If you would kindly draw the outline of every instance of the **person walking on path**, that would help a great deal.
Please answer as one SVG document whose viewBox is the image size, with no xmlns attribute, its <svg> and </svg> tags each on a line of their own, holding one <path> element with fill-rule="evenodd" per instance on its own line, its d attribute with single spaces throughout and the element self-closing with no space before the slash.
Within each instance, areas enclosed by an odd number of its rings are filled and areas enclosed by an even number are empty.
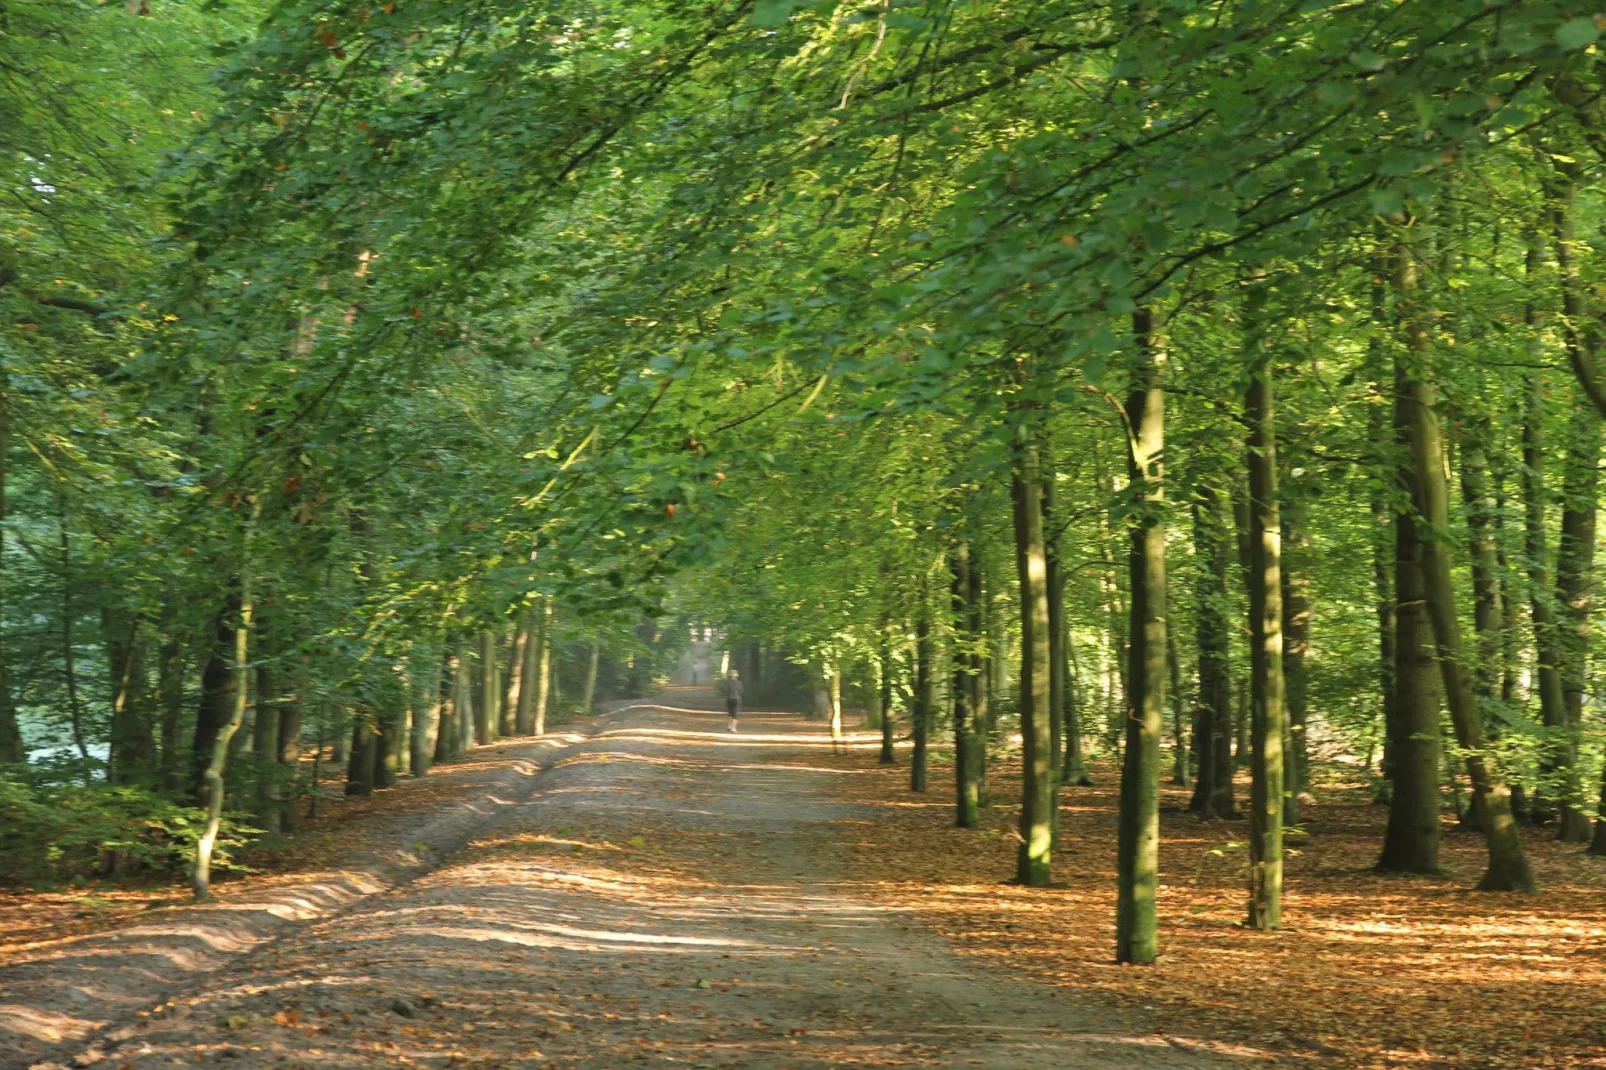
<svg viewBox="0 0 1606 1070">
<path fill-rule="evenodd" d="M 738 719 L 743 691 L 743 685 L 738 672 L 733 669 L 722 683 L 729 720 L 728 732 L 733 733 L 737 732 Z"/>
</svg>

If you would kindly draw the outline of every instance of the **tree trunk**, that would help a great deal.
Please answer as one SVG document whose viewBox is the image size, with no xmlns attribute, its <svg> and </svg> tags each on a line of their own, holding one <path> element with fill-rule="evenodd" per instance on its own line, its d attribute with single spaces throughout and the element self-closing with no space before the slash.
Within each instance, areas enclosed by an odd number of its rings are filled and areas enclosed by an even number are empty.
<svg viewBox="0 0 1606 1070">
<path fill-rule="evenodd" d="M 1485 733 L 1460 634 L 1449 555 L 1448 487 L 1435 388 L 1426 378 L 1427 342 L 1415 297 L 1416 271 L 1413 251 L 1407 246 L 1402 250 L 1397 267 L 1406 343 L 1405 364 L 1397 385 L 1408 408 L 1411 452 L 1415 476 L 1414 499 L 1430 534 L 1421 540 L 1424 589 L 1447 703 L 1484 824 L 1490 864 L 1478 887 L 1487 891 L 1534 891 L 1534 880 L 1525 857 L 1511 807 L 1510 791 L 1485 752 Z"/>
<path fill-rule="evenodd" d="M 1575 395 L 1573 421 L 1564 468 L 1563 509 L 1558 547 L 1556 600 L 1559 607 L 1557 642 L 1563 710 L 1563 737 L 1553 752 L 1563 786 L 1557 839 L 1566 842 L 1591 842 L 1590 823 L 1585 813 L 1578 762 L 1583 732 L 1583 698 L 1587 691 L 1596 524 L 1601 414 L 1589 407 L 1587 398 Z M 1574 189 L 1569 181 L 1555 208 L 1556 247 L 1562 285 L 1564 342 L 1575 368 L 1583 361 L 1594 367 L 1600 342 L 1593 320 L 1588 320 L 1576 253 Z"/>
<path fill-rule="evenodd" d="M 158 769 L 145 663 L 146 627 L 138 615 L 115 611 L 107 607 L 102 609 L 102 632 L 110 683 L 111 726 L 107 776 L 109 784 L 152 783 Z"/>
<path fill-rule="evenodd" d="M 1049 758 L 1051 775 L 1057 779 L 1060 768 L 1064 731 L 1065 690 L 1064 613 L 1064 580 L 1055 507 L 1055 473 L 1050 453 L 1046 449 L 1042 452 L 1041 481 L 1042 520 L 1044 530 L 1045 569 L 1048 616 L 1048 655 L 1049 685 L 1048 708 L 1050 745 Z"/>
<path fill-rule="evenodd" d="M 523 617 L 517 622 L 508 658 L 507 685 L 501 712 L 500 734 L 504 736 L 523 735 L 522 725 L 525 710 L 529 704 L 527 681 L 531 678 L 526 672 L 531 633 L 528 617 Z"/>
<path fill-rule="evenodd" d="M 599 643 L 595 642 L 590 645 L 590 650 L 584 688 L 582 698 L 582 715 L 589 715 L 595 703 L 596 688 L 601 647 Z M 754 676 L 756 685 L 758 675 L 755 671 Z"/>
<path fill-rule="evenodd" d="M 476 743 L 483 746 L 494 741 L 499 717 L 499 708 L 501 695 L 497 677 L 498 662 L 497 639 L 495 632 L 485 628 L 479 635 L 479 668 L 478 704 L 476 710 L 475 729 Z"/>
<path fill-rule="evenodd" d="M 257 673 L 253 747 L 257 773 L 257 789 L 256 810 L 261 827 L 267 832 L 274 833 L 281 831 L 283 781 L 281 760 L 282 746 L 280 738 L 281 719 L 272 667 L 264 663 L 257 666 Z M 263 644 L 259 641 L 259 651 Z"/>
<path fill-rule="evenodd" d="M 972 540 L 967 565 L 968 589 L 967 593 L 968 613 L 966 628 L 972 640 L 969 663 L 968 690 L 968 708 L 971 742 L 967 752 L 969 762 L 967 776 L 976 797 L 978 809 L 989 806 L 987 762 L 989 715 L 986 650 L 987 646 L 984 577 L 979 557 L 975 552 L 976 543 Z"/>
<path fill-rule="evenodd" d="M 950 556 L 951 582 L 951 602 L 954 625 L 954 640 L 951 658 L 953 671 L 952 692 L 955 757 L 956 827 L 975 828 L 979 826 L 979 794 L 974 775 L 975 759 L 974 748 L 982 741 L 975 729 L 974 712 L 975 646 L 979 638 L 970 630 L 976 616 L 969 601 L 971 586 L 970 545 L 961 539 L 954 544 Z"/>
<path fill-rule="evenodd" d="M 1050 716 L 1050 666 L 1051 646 L 1046 551 L 1041 504 L 1041 476 L 1037 445 L 1029 439 L 1030 429 L 1023 427 L 1016 430 L 1012 484 L 1014 529 L 1021 623 L 1019 704 L 1023 749 L 1023 782 L 1015 883 L 1030 886 L 1047 886 L 1051 880 L 1054 811 L 1057 772 L 1052 763 L 1053 755 Z"/>
<path fill-rule="evenodd" d="M 1275 438 L 1275 409 L 1270 370 L 1263 356 L 1258 356 L 1244 406 L 1249 432 L 1247 447 L 1250 505 L 1250 543 L 1249 594 L 1251 645 L 1251 791 L 1249 844 L 1250 890 L 1247 925 L 1263 930 L 1280 930 L 1283 875 L 1284 745 L 1287 718 L 1283 664 L 1281 552 L 1281 535 Z"/>
<path fill-rule="evenodd" d="M 1167 609 L 1163 465 L 1165 398 L 1163 380 L 1165 355 L 1150 308 L 1139 308 L 1132 316 L 1137 353 L 1125 415 L 1129 431 L 1130 517 L 1130 641 L 1126 723 L 1118 833 L 1117 961 L 1150 964 L 1158 955 L 1157 926 L 1160 745 L 1166 689 Z"/>
<path fill-rule="evenodd" d="M 1537 665 L 1536 672 L 1542 722 L 1552 737 L 1542 764 L 1549 773 L 1558 765 L 1558 745 L 1566 730 L 1565 701 L 1560 673 L 1559 626 L 1552 601 L 1553 595 L 1547 564 L 1548 555 L 1546 532 L 1546 493 L 1543 476 L 1545 399 L 1542 379 L 1536 374 L 1529 379 L 1527 407 L 1522 430 L 1523 456 L 1522 486 L 1525 509 L 1525 543 L 1532 624 Z M 1544 820 L 1556 811 L 1553 801 L 1546 797 L 1548 792 L 1536 791 L 1530 807 L 1536 820 Z"/>
<path fill-rule="evenodd" d="M 1186 788 L 1190 786 L 1189 746 L 1183 711 L 1184 699 L 1180 653 L 1175 630 L 1167 628 L 1168 697 L 1172 712 L 1173 749 L 1172 755 L 1173 770 L 1171 780 L 1173 784 Z"/>
<path fill-rule="evenodd" d="M 537 736 L 545 734 L 551 690 L 552 672 L 553 605 L 550 597 L 543 598 L 537 651 L 532 731 Z"/>
<path fill-rule="evenodd" d="M 827 667 L 828 681 L 829 728 L 833 743 L 840 743 L 842 739 L 842 670 L 840 661 L 833 656 Z"/>
<path fill-rule="evenodd" d="M 254 612 L 251 547 L 260 505 L 254 505 L 244 533 L 240 587 L 236 604 L 239 610 L 238 627 L 229 628 L 229 619 L 220 615 L 217 628 L 220 635 L 232 631 L 234 681 L 230 715 L 213 734 L 210 758 L 202 772 L 201 780 L 207 818 L 196 844 L 196 857 L 192 873 L 192 890 L 196 902 L 211 899 L 210 880 L 212 856 L 220 829 L 224 803 L 224 773 L 232 739 L 243 723 L 248 699 L 249 639 Z"/>
<path fill-rule="evenodd" d="M 344 791 L 346 795 L 369 796 L 375 786 L 375 769 L 378 750 L 378 732 L 373 722 L 369 711 L 361 711 L 352 721 L 350 744 L 347 754 L 347 771 Z"/>
<path fill-rule="evenodd" d="M 229 597 L 214 619 L 214 640 L 210 647 L 202 672 L 200 684 L 201 689 L 192 741 L 191 787 L 197 806 L 206 807 L 206 776 L 219 734 L 228 722 L 234 707 L 238 674 L 232 671 L 227 655 L 237 640 L 231 622 L 239 618 L 241 611 L 240 597 L 237 591 Z"/>
<path fill-rule="evenodd" d="M 459 651 L 448 636 L 443 655 L 443 663 L 439 681 L 440 699 L 437 741 L 433 762 L 447 761 L 456 756 L 456 744 L 458 737 L 456 699 L 458 691 L 457 681 L 460 671 Z"/>
<path fill-rule="evenodd" d="M 1190 808 L 1207 818 L 1235 817 L 1233 743 L 1233 713 L 1230 651 L 1228 576 L 1231 523 L 1226 496 L 1211 481 L 1200 479 L 1195 486 L 1192 505 L 1195 557 L 1202 565 L 1195 597 L 1199 708 L 1197 717 L 1198 781 Z"/>
<path fill-rule="evenodd" d="M 4 643 L 3 630 L 0 630 L 0 765 L 25 762 L 27 755 L 15 708 L 10 681 L 10 659 Z M 9 376 L 0 368 L 0 622 L 4 617 L 6 572 L 4 568 L 5 530 L 8 503 L 7 492 L 11 414 L 9 404 Z"/>
<path fill-rule="evenodd" d="M 928 770 L 927 765 L 934 685 L 934 644 L 927 600 L 923 593 L 916 621 L 915 674 L 915 686 L 912 705 L 913 745 L 911 764 L 910 790 L 916 792 L 927 791 Z"/>
<path fill-rule="evenodd" d="M 427 775 L 434 761 L 440 737 L 444 694 L 440 682 L 445 669 L 443 663 L 426 654 L 421 663 L 434 667 L 434 672 L 420 672 L 420 685 L 414 688 L 420 705 L 411 740 L 413 750 L 412 770 L 414 777 Z"/>
<path fill-rule="evenodd" d="M 1390 781 L 1388 822 L 1377 869 L 1387 872 L 1438 873 L 1441 832 L 1439 809 L 1440 720 L 1438 675 L 1433 663 L 1434 646 L 1423 578 L 1423 549 L 1416 509 L 1409 505 L 1394 513 L 1393 600 L 1386 616 L 1394 622 L 1392 689 L 1385 708 L 1386 733 L 1385 768 Z M 1397 485 L 1410 499 L 1415 473 L 1410 460 L 1410 406 L 1407 376 L 1397 363 L 1393 384 L 1394 463 Z"/>
<path fill-rule="evenodd" d="M 1308 683 L 1307 659 L 1309 650 L 1312 615 L 1311 582 L 1309 571 L 1309 539 L 1306 529 L 1306 509 L 1303 495 L 1282 490 L 1282 595 L 1283 667 L 1287 721 L 1287 730 L 1284 740 L 1285 826 L 1300 823 L 1300 804 L 1309 798 L 1309 763 L 1306 731 Z"/>
<path fill-rule="evenodd" d="M 884 620 L 881 628 L 879 658 L 879 676 L 880 704 L 883 714 L 879 764 L 888 765 L 895 763 L 895 718 L 893 710 L 893 675 L 894 663 L 890 633 L 890 622 Z"/>
</svg>

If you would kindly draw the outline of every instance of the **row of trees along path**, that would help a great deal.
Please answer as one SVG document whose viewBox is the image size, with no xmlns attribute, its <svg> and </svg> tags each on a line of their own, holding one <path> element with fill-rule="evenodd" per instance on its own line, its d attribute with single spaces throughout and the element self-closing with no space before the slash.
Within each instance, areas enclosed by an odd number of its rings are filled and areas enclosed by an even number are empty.
<svg viewBox="0 0 1606 1070">
<path fill-rule="evenodd" d="M 1146 964 L 1160 954 L 1158 812 L 1163 778 L 1196 783 L 1192 808 L 1212 819 L 1246 813 L 1245 924 L 1279 927 L 1285 838 L 1324 784 L 1362 782 L 1390 814 L 1378 867 L 1434 875 L 1448 815 L 1487 842 L 1482 891 L 1535 893 L 1524 828 L 1606 855 L 1593 615 L 1602 412 L 1602 22 L 1563 3 L 1469 0 L 1305 7 L 1052 1 L 1019 9 L 928 1 L 854 7 L 812 0 L 514 4 L 129 0 L 105 5 L 12 4 L 5 15 L 0 282 L 0 751 L 8 875 L 39 884 L 120 874 L 189 873 L 197 896 L 248 840 L 282 836 L 317 809 L 331 761 L 356 795 L 613 695 L 643 694 L 694 644 L 710 644 L 765 687 L 868 705 L 889 733 L 909 725 L 917 790 L 935 747 L 958 755 L 957 823 L 989 804 L 988 763 L 1020 754 L 1018 883 L 1053 882 L 1058 800 L 1095 755 L 1120 756 L 1116 958 Z"/>
</svg>

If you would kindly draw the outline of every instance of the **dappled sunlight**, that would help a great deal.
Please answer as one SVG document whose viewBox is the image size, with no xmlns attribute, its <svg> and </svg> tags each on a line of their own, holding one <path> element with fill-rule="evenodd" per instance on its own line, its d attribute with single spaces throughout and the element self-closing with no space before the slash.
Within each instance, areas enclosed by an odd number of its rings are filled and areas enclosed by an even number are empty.
<svg viewBox="0 0 1606 1070">
<path fill-rule="evenodd" d="M 1179 810 L 1184 797 L 1171 787 L 1162 819 L 1161 986 L 1146 982 L 1152 974 L 1113 966 L 1115 773 L 1100 769 L 1101 788 L 1065 790 L 1056 889 L 1026 889 L 999 883 L 1013 871 L 1012 808 L 994 807 L 981 834 L 952 829 L 946 766 L 935 770 L 929 803 L 910 798 L 903 771 L 872 768 L 882 776 L 844 782 L 844 789 L 880 815 L 875 821 L 842 822 L 865 892 L 921 919 L 977 958 L 1025 969 L 1040 980 L 1147 1006 L 1246 1044 L 1242 1056 L 1343 1052 L 1354 1066 L 1431 1065 L 1505 1059 L 1504 1065 L 1572 1065 L 1575 1059 L 1606 1057 L 1595 1015 L 1582 1008 L 1606 1003 L 1606 868 L 1536 829 L 1526 843 L 1544 889 L 1539 897 L 1471 891 L 1482 864 L 1482 840 L 1450 829 L 1443 847 L 1451 879 L 1382 876 L 1371 871 L 1387 810 L 1336 792 L 1304 810 L 1312 836 L 1289 854 L 1284 932 L 1263 933 L 1243 928 L 1243 822 L 1200 822 Z M 994 798 L 1012 799 L 1019 785 L 1010 769 L 993 771 Z M 1276 990 L 1280 1013 L 1269 1020 L 1256 993 Z M 1531 998 L 1559 986 L 1567 998 Z M 1472 1005 L 1503 1010 L 1469 1017 Z M 1544 1035 L 1544 1056 L 1530 1041 Z"/>
</svg>

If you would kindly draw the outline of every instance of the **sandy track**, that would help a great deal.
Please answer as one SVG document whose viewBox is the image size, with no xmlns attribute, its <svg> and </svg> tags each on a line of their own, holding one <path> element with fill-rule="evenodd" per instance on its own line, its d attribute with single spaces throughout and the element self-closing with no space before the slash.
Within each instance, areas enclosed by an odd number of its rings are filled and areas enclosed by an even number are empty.
<svg viewBox="0 0 1606 1070">
<path fill-rule="evenodd" d="M 725 735 L 705 693 L 682 692 L 657 705 L 626 707 L 539 777 L 527 798 L 509 800 L 470 845 L 421 876 L 369 896 L 333 916 L 285 930 L 270 945 L 223 967 L 76 1054 L 132 1070 L 160 1067 L 427 1066 L 609 1068 L 625 1066 L 735 1067 L 774 1070 L 850 1066 L 1045 1068 L 1227 1066 L 1227 1057 L 1184 1048 L 1133 1022 L 963 961 L 896 911 L 870 904 L 839 878 L 841 820 L 856 815 L 833 798 L 832 784 L 850 773 L 809 764 L 826 739 L 788 715 L 748 715 L 738 738 Z"/>
</svg>

